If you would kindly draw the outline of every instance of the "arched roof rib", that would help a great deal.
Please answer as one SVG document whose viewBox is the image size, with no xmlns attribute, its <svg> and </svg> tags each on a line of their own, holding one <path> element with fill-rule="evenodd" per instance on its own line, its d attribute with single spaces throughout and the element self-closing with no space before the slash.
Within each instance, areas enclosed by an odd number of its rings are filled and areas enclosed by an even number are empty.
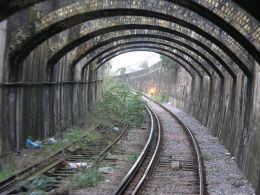
<svg viewBox="0 0 260 195">
<path fill-rule="evenodd" d="M 183 61 L 175 56 L 167 52 L 161 51 L 160 49 L 150 48 L 146 48 L 145 46 L 137 48 L 131 47 L 131 44 L 129 47 L 125 47 L 120 49 L 120 51 L 118 50 L 113 50 L 110 54 L 112 55 L 109 55 L 110 57 L 102 62 L 102 61 L 97 60 L 97 67 L 94 71 L 96 72 L 102 65 L 111 59 L 119 55 L 130 52 L 137 51 L 145 51 L 154 52 L 158 54 L 163 55 L 168 57 L 175 62 L 180 66 L 185 69 L 190 76 L 191 78 L 195 79 L 196 75 L 201 79 L 203 78 L 202 74 L 196 69 L 194 69 L 188 65 Z M 100 59 L 104 59 L 101 55 L 100 58 Z"/>
<path fill-rule="evenodd" d="M 109 50 L 110 49 L 108 45 L 108 44 L 113 45 L 118 45 L 118 42 L 115 41 L 123 41 L 127 40 L 131 38 L 137 38 L 141 37 L 145 38 L 145 35 L 141 35 L 135 34 L 137 35 L 129 35 L 118 37 L 114 37 L 105 41 L 103 41 L 100 43 L 87 50 L 88 51 L 84 53 L 74 60 L 71 67 L 73 67 L 81 60 L 86 56 L 89 54 L 91 54 L 90 55 L 94 53 L 94 51 L 104 46 L 107 46 Z M 184 50 L 176 47 L 173 47 L 171 43 L 166 44 L 154 41 L 153 43 L 155 43 L 163 45 L 168 47 L 172 50 L 176 50 L 184 55 L 188 56 L 191 59 L 196 63 L 201 65 L 200 66 L 207 74 L 211 75 L 211 70 L 208 70 L 207 62 L 211 63 L 205 56 L 200 58 L 204 60 L 201 60 L 201 63 L 197 58 L 199 59 L 199 55 L 196 53 L 192 54 L 194 55 L 194 57 L 188 53 Z M 223 74 L 216 68 L 214 64 L 210 64 L 214 67 L 213 68 L 221 78 L 223 78 Z M 203 58 L 207 59 L 207 61 L 206 62 Z M 152 42 L 152 41 L 153 40 L 149 41 Z M 201 54 L 202 56 L 204 55 L 202 54 Z"/>
<path fill-rule="evenodd" d="M 174 36 L 178 36 L 182 39 L 190 40 L 193 41 L 192 44 L 195 49 L 205 48 L 209 48 L 218 55 L 215 55 L 218 61 L 224 60 L 226 64 L 235 64 L 230 57 L 213 43 L 209 41 L 202 37 L 198 39 L 193 35 L 197 33 L 183 27 L 181 29 L 177 26 L 164 20 L 152 19 L 148 17 L 137 17 L 139 16 L 133 17 L 125 16 L 123 17 L 113 17 L 86 22 L 83 26 L 86 26 L 81 32 L 78 38 L 74 40 L 70 40 L 70 43 L 69 43 L 58 51 L 56 54 L 51 57 L 50 63 L 55 63 L 60 57 L 73 48 L 84 42 L 88 40 L 94 36 L 98 36 L 102 33 L 102 29 L 107 33 L 118 30 L 122 30 L 125 28 L 133 29 L 138 28 L 142 29 L 146 28 L 150 30 L 155 29 L 162 31 L 170 37 Z M 148 19 L 151 24 L 153 20 L 153 25 L 146 25 Z M 198 44 L 200 47 L 198 47 L 193 44 Z M 163 31 L 163 28 L 168 29 Z M 91 28 L 88 27 L 91 26 Z M 181 35 L 184 34 L 184 36 Z"/>
<path fill-rule="evenodd" d="M 104 59 L 106 58 L 101 55 L 103 54 L 98 54 L 98 55 L 91 59 L 91 61 L 97 60 L 97 66 L 95 70 L 96 71 L 106 62 L 114 57 L 119 55 L 125 53 L 132 51 L 148 51 L 157 53 L 161 55 L 165 55 L 169 57 L 173 60 L 181 65 L 187 72 L 192 74 L 194 76 L 190 76 L 195 78 L 195 75 L 198 75 L 201 80 L 204 77 L 202 76 L 203 72 L 201 72 L 193 66 L 191 66 L 181 59 L 177 57 L 178 56 L 172 54 L 172 52 L 166 52 L 166 51 L 161 49 L 160 46 L 161 45 L 156 45 L 156 47 L 152 47 L 151 45 L 147 47 L 146 46 L 145 44 L 141 45 L 137 45 L 139 44 L 133 46 L 133 44 L 128 44 L 123 47 L 114 49 L 108 54 L 107 55 L 108 59 L 102 62 L 103 58 Z M 84 72 L 84 71 L 87 66 L 86 65 L 82 71 L 83 74 Z"/>
<path fill-rule="evenodd" d="M 200 71 L 193 66 L 191 66 L 181 59 L 171 53 L 160 50 L 153 48 L 145 48 L 145 44 L 142 45 L 143 47 L 141 50 L 138 43 L 137 42 L 138 46 L 136 49 L 133 45 L 135 43 L 130 43 L 125 45 L 121 48 L 116 48 L 112 50 L 100 53 L 95 56 L 93 60 L 96 60 L 97 66 L 95 70 L 96 71 L 104 64 L 108 61 L 115 57 L 124 53 L 135 51 L 150 51 L 155 52 L 161 55 L 164 55 L 171 58 L 173 60 L 178 63 L 188 72 L 189 72 L 192 77 L 195 77 L 195 75 L 198 75 L 201 80 L 203 77 L 203 71 Z M 195 74 L 194 75 L 192 72 L 196 73 Z M 161 45 L 156 45 L 159 46 Z"/>
<path fill-rule="evenodd" d="M 235 3 L 239 5 L 241 9 L 244 9 L 249 13 L 260 22 L 260 14 L 259 9 L 260 11 L 260 5 L 258 0 L 233 0 L 234 2 Z"/>
<path fill-rule="evenodd" d="M 115 43 L 111 43 L 110 46 L 109 46 L 105 48 L 101 48 L 99 49 L 100 51 L 92 53 L 88 56 L 86 62 L 83 59 L 82 61 L 82 65 L 81 67 L 77 66 L 71 67 L 71 71 L 70 69 L 71 74 L 71 78 L 73 78 L 73 80 L 77 80 L 74 75 L 75 75 L 74 73 L 80 70 L 81 73 L 84 73 L 84 69 L 90 64 L 104 54 L 105 54 L 108 52 L 116 50 L 121 47 L 129 45 L 131 43 L 122 43 L 114 45 L 113 44 Z M 195 63 L 193 64 L 189 63 L 188 66 L 192 66 L 190 67 L 201 77 L 204 71 L 199 65 Z M 171 51 L 166 51 L 166 50 L 163 46 L 156 43 L 157 49 L 161 49 L 161 52 L 159 53 L 166 52 L 172 56 L 174 56 L 176 59 L 178 54 L 175 53 Z M 139 45 L 135 45 L 136 46 L 139 48 L 140 48 L 140 44 L 150 44 L 148 43 L 140 40 Z M 184 62 L 182 59 L 183 59 L 184 59 L 183 54 L 178 55 L 182 57 L 183 58 L 178 60 Z M 83 79 L 82 74 L 80 79 Z M 132 48 L 134 48 L 133 43 L 132 44 Z M 185 58 L 185 61 L 188 61 Z M 186 62 L 184 63 L 187 64 Z M 138 44 L 138 42 L 136 43 Z"/>
<path fill-rule="evenodd" d="M 116 37 L 113 37 L 96 45 L 89 49 L 85 52 L 83 53 L 82 51 L 82 54 L 72 62 L 72 67 L 74 66 L 81 60 L 88 55 L 95 55 L 95 52 L 99 50 L 102 50 L 102 47 L 106 46 L 110 47 L 110 46 L 114 47 L 113 46 L 118 44 L 123 43 L 129 39 L 136 38 L 146 38 L 146 36 L 141 34 L 142 35 L 135 34 L 137 35 L 128 35 Z M 207 70 L 210 68 L 204 64 L 202 68 L 210 74 L 211 70 Z M 159 44 L 165 40 L 161 39 L 161 42 L 156 42 Z M 169 47 L 171 43 L 168 43 Z M 172 50 L 175 48 L 171 47 Z M 181 51 L 181 49 L 178 50 Z M 184 50 L 183 52 L 185 52 Z"/>
<path fill-rule="evenodd" d="M 170 41 L 181 44 L 183 46 L 189 47 L 190 49 L 194 51 L 198 51 L 202 52 L 206 54 L 208 53 L 208 57 L 217 64 L 218 62 L 224 66 L 232 77 L 236 77 L 235 76 L 234 72 L 237 72 L 233 68 L 228 66 L 218 55 L 207 46 L 201 42 L 190 37 L 184 34 L 177 32 L 173 30 L 162 27 L 158 26 L 160 27 L 156 27 L 156 31 L 158 31 L 158 32 L 157 38 L 159 36 L 164 37 L 164 39 Z M 98 36 L 102 35 L 102 33 L 114 32 L 125 29 L 126 30 L 136 29 L 137 27 L 137 30 L 142 29 L 149 29 L 148 33 L 153 31 L 154 26 L 150 25 L 138 25 L 132 24 L 134 25 L 122 25 L 110 27 L 96 31 L 90 33 L 83 36 L 78 39 L 74 40 L 68 44 L 56 53 L 50 58 L 48 62 L 48 66 L 52 66 L 54 64 L 64 55 L 71 50 L 83 43 L 81 42 L 87 41 L 94 37 L 94 35 Z M 182 43 L 176 38 L 178 40 L 172 39 L 173 35 L 186 42 L 187 43 Z M 149 36 L 153 37 L 151 36 L 157 37 L 155 35 L 146 35 Z M 213 57 L 209 56 L 212 55 Z M 216 59 L 217 61 L 213 60 Z M 160 29 L 161 32 L 159 32 Z"/>
<path fill-rule="evenodd" d="M 223 29 L 227 32 L 232 32 L 236 34 L 238 39 L 246 37 L 249 41 L 254 38 L 259 41 L 259 30 L 250 28 L 249 26 L 253 26 L 256 24 L 258 24 L 259 18 L 256 20 L 235 3 L 229 0 L 223 0 L 219 1 L 215 0 L 210 1 L 206 0 L 170 0 L 164 1 L 149 2 L 142 0 L 134 3 L 141 5 L 148 7 L 150 6 L 159 9 L 162 7 L 163 9 L 169 8 L 168 4 L 180 8 L 184 8 L 199 15 Z M 0 2 L 0 20 L 1 20 L 22 9 L 45 0 L 29 0 L 25 1 L 19 0 L 10 0 L 5 2 Z M 252 4 L 252 0 L 248 3 L 242 3 L 246 8 L 250 7 L 252 8 L 247 10 L 254 10 L 257 8 Z M 67 9 L 73 9 L 81 3 L 77 2 L 74 4 L 67 6 Z M 79 1 L 83 4 L 90 4 L 91 0 L 86 0 L 84 1 Z M 62 0 L 64 5 L 68 4 L 69 1 L 66 4 L 66 0 Z M 55 10 L 50 8 L 49 12 L 54 12 Z M 241 0 L 235 0 L 241 5 Z M 105 1 L 103 2 L 100 0 L 101 4 L 107 2 Z M 126 1 L 131 6 L 131 0 L 130 3 Z M 170 3 L 164 3 L 168 1 Z M 252 14 L 255 16 L 257 14 Z M 50 1 L 45 2 L 51 2 Z M 253 3 L 256 4 L 256 2 Z"/>
<path fill-rule="evenodd" d="M 88 50 L 84 53 L 73 63 L 72 62 L 71 69 L 72 69 L 81 61 L 85 61 L 84 58 L 88 59 L 95 55 L 99 53 L 104 53 L 120 46 L 127 44 L 127 40 L 128 41 L 131 39 L 132 41 L 136 41 L 135 40 L 131 38 L 140 38 L 138 35 L 130 35 L 128 36 L 116 37 L 108 40 L 107 42 L 102 42 L 102 43 L 95 46 Z M 165 44 L 163 40 L 159 42 L 158 40 L 156 43 L 154 39 L 150 40 L 150 43 L 156 44 L 167 47 L 171 50 L 171 52 L 176 54 L 177 55 L 181 55 L 187 57 L 192 61 L 193 61 L 194 57 L 193 58 L 190 54 L 186 55 L 183 53 L 187 53 L 186 52 L 180 49 L 178 50 L 182 52 L 178 52 L 178 51 L 173 52 L 174 48 L 171 43 Z M 208 74 L 211 75 L 211 71 L 202 63 L 205 61 L 199 62 L 198 59 L 196 63 L 195 60 L 193 66 L 197 67 L 196 68 L 202 72 L 203 71 L 204 71 Z M 140 41 L 140 40 L 145 39 L 141 37 L 142 39 L 139 39 L 139 42 L 140 43 L 148 43 L 149 40 L 145 42 L 146 41 Z M 192 58 L 188 57 L 191 56 Z"/>
<path fill-rule="evenodd" d="M 97 67 L 95 70 L 95 71 L 99 71 L 97 70 L 108 61 L 117 56 L 126 53 L 136 51 L 148 51 L 157 53 L 161 55 L 167 56 L 168 57 L 172 60 L 176 62 L 177 64 L 185 69 L 192 78 L 195 78 L 195 75 L 198 75 L 201 80 L 203 76 L 201 74 L 197 69 L 191 69 L 191 67 L 187 65 L 185 65 L 185 62 L 181 62 L 181 60 L 176 58 L 176 57 L 171 55 L 166 52 L 163 52 L 159 50 L 150 48 L 142 48 L 144 49 L 136 48 L 138 49 L 134 48 L 130 49 L 128 48 L 124 48 L 119 51 L 114 51 L 109 54 L 108 54 L 107 58 L 105 57 L 100 56 L 100 59 L 97 59 Z"/>
<path fill-rule="evenodd" d="M 148 43 L 150 42 L 145 43 L 141 42 L 139 45 L 138 42 L 125 42 L 126 43 L 118 44 L 112 47 L 110 45 L 102 49 L 104 50 L 96 53 L 98 54 L 90 54 L 86 63 L 83 64 L 86 64 L 82 66 L 82 71 L 80 72 L 84 72 L 84 69 L 91 63 L 95 60 L 102 55 L 107 53 L 108 52 L 113 50 L 117 50 L 120 51 L 120 47 L 126 46 L 131 44 L 132 43 L 132 48 L 136 48 L 137 49 L 141 47 L 152 48 L 156 49 L 160 49 L 162 52 L 166 52 L 171 54 L 173 56 L 184 62 L 191 67 L 194 71 L 203 73 L 204 71 L 202 68 L 203 65 L 201 63 L 197 64 L 198 63 L 193 62 L 193 60 L 190 60 L 191 62 L 188 61 L 186 56 L 185 55 L 180 53 L 178 54 L 171 51 L 171 47 L 169 46 L 160 45 L 157 43 Z M 211 76 L 210 72 L 206 71 L 208 72 L 204 72 L 210 77 Z M 110 44 L 113 45 L 113 43 Z"/>
<path fill-rule="evenodd" d="M 100 17 L 116 15 L 140 15 L 154 17 L 163 19 L 178 23 L 179 25 L 183 25 L 192 29 L 196 31 L 201 35 L 212 41 L 216 41 L 216 38 L 202 30 L 195 25 L 177 18 L 167 15 L 159 13 L 144 10 L 130 9 L 109 9 L 107 10 L 102 10 L 98 11 L 88 12 L 84 14 L 85 18 L 83 17 L 81 18 L 82 22 L 88 20 Z M 71 17 L 71 18 L 54 24 L 50 26 L 46 29 L 33 36 L 23 43 L 24 44 L 29 41 L 34 41 L 32 42 L 36 44 L 31 44 L 26 46 L 24 45 L 19 48 L 24 50 L 18 50 L 11 55 L 14 63 L 19 63 L 28 53 L 30 51 L 47 38 L 57 33 L 78 23 L 80 23 L 78 19 Z M 223 42 L 219 41 L 216 45 L 222 49 L 227 46 L 229 49 L 234 50 L 232 46 L 226 45 Z M 242 70 L 246 72 L 248 76 L 250 73 L 247 67 L 241 66 Z M 236 51 L 225 52 L 229 54 L 231 53 L 235 56 Z M 223 38 L 219 40 L 223 40 Z"/>
</svg>

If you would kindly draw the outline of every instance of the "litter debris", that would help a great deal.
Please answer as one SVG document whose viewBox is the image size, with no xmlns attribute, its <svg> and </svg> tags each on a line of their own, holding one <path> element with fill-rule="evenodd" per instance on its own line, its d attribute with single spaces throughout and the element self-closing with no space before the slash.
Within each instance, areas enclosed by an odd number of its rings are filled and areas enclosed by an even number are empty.
<svg viewBox="0 0 260 195">
<path fill-rule="evenodd" d="M 47 140 L 47 144 L 52 144 L 50 145 L 54 144 L 57 144 L 58 143 L 56 139 L 52 138 L 50 138 Z"/>
<path fill-rule="evenodd" d="M 32 141 L 32 140 L 28 138 L 26 141 L 26 145 L 27 147 L 40 148 L 41 146 L 41 142 L 37 141 Z"/>
<path fill-rule="evenodd" d="M 119 131 L 119 128 L 117 127 L 112 127 L 112 130 L 115 131 Z"/>
<path fill-rule="evenodd" d="M 88 168 L 89 167 L 87 163 L 85 162 L 65 162 L 66 168 L 71 169 L 86 168 Z"/>
<path fill-rule="evenodd" d="M 230 153 L 225 153 L 225 155 L 230 156 Z"/>
<path fill-rule="evenodd" d="M 102 167 L 97 170 L 99 171 L 106 174 L 113 174 L 114 173 L 114 169 L 110 167 Z"/>
</svg>

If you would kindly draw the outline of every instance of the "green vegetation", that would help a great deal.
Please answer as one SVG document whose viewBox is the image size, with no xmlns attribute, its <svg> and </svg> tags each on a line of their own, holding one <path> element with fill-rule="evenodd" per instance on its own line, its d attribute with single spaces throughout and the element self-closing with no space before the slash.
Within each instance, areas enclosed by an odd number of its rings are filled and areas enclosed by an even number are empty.
<svg viewBox="0 0 260 195">
<path fill-rule="evenodd" d="M 40 176 L 36 176 L 31 182 L 24 185 L 22 186 L 24 187 L 29 190 L 28 191 L 26 194 L 31 195 L 43 195 L 48 194 L 47 192 L 43 191 L 48 185 L 50 183 L 52 183 L 56 181 L 54 178 L 51 178 L 47 176 L 43 175 L 38 175 Z"/>
<path fill-rule="evenodd" d="M 207 169 L 207 172 L 210 173 L 215 173 L 220 172 L 216 169 Z"/>
<path fill-rule="evenodd" d="M 171 160 L 173 160 L 173 155 L 171 153 L 169 156 L 168 154 L 168 158 Z"/>
<path fill-rule="evenodd" d="M 143 61 L 141 65 L 140 63 L 140 68 L 143 69 L 148 68 L 148 63 L 149 62 L 145 61 L 144 62 Z"/>
<path fill-rule="evenodd" d="M 77 140 L 81 137 L 85 135 L 87 136 L 83 139 L 87 141 L 92 141 L 97 139 L 101 136 L 99 132 L 95 130 L 87 131 L 89 130 L 77 130 L 75 129 L 65 135 L 64 136 L 63 138 L 58 138 L 57 141 L 59 143 L 50 145 L 44 145 L 43 149 L 46 151 L 50 151 L 62 149 L 64 147 L 69 143 L 73 142 Z M 67 142 L 64 141 L 67 140 Z M 47 140 L 43 141 L 44 142 Z"/>
<path fill-rule="evenodd" d="M 102 162 L 98 164 L 98 167 L 112 167 L 110 168 L 116 167 L 114 166 L 116 165 L 112 164 Z"/>
<path fill-rule="evenodd" d="M 93 141 L 101 137 L 101 135 L 98 131 L 94 130 L 90 130 L 82 129 L 81 130 L 77 129 L 74 129 L 69 132 L 64 134 L 63 138 L 57 138 L 57 144 L 43 144 L 46 143 L 48 138 L 42 141 L 43 145 L 43 146 L 40 151 L 43 156 L 52 152 L 57 151 L 63 148 L 70 143 L 76 141 L 81 137 L 85 135 L 84 140 L 89 141 Z M 14 168 L 18 166 L 14 163 L 14 166 L 7 164 L 2 167 L 0 171 L 0 181 L 1 181 L 15 173 L 15 172 L 19 170 L 20 169 Z M 26 158 L 35 158 L 35 156 L 34 155 L 30 156 L 30 155 Z M 39 153 L 37 149 L 38 155 Z M 81 141 L 80 143 L 77 144 L 81 144 Z M 83 144 L 85 143 L 83 142 L 82 142 Z"/>
<path fill-rule="evenodd" d="M 146 115 L 145 108 L 145 104 L 141 98 L 141 93 L 133 94 L 130 93 L 130 87 L 126 83 L 120 82 L 113 78 L 107 77 L 104 84 L 105 85 L 103 94 L 100 100 L 98 100 L 94 107 L 88 115 L 89 124 L 99 124 L 103 127 L 110 128 L 114 126 L 121 127 L 125 124 L 134 127 L 141 125 Z"/>
<path fill-rule="evenodd" d="M 120 68 L 118 68 L 116 72 L 117 73 L 119 73 L 119 75 L 122 75 L 126 73 L 126 68 L 124 67 Z"/>
<path fill-rule="evenodd" d="M 6 178 L 15 172 L 16 170 L 14 167 L 9 164 L 4 165 L 1 169 L 0 174 L 0 181 Z"/>
<path fill-rule="evenodd" d="M 169 100 L 169 95 L 165 94 L 167 93 L 162 93 L 161 95 L 153 97 L 152 99 L 160 103 L 167 103 Z"/>
<path fill-rule="evenodd" d="M 63 189 L 66 190 L 77 189 L 79 188 L 90 187 L 96 186 L 99 181 L 103 180 L 104 177 L 102 175 L 98 170 L 92 167 L 91 168 L 85 169 L 82 171 L 76 174 L 69 180 L 63 185 Z"/>
<path fill-rule="evenodd" d="M 128 160 L 134 162 L 137 160 L 138 156 L 139 155 L 134 154 L 132 155 L 128 155 Z"/>
<path fill-rule="evenodd" d="M 205 154 L 201 154 L 201 158 L 204 160 L 210 160 L 211 159 L 209 155 Z"/>
</svg>

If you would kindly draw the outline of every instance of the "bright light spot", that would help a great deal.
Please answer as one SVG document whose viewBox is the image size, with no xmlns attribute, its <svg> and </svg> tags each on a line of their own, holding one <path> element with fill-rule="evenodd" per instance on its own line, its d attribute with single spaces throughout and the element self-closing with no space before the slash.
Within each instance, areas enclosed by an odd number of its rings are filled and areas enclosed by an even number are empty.
<svg viewBox="0 0 260 195">
<path fill-rule="evenodd" d="M 152 97 L 155 93 L 156 90 L 153 86 L 151 89 L 150 87 L 149 93 Z"/>
</svg>

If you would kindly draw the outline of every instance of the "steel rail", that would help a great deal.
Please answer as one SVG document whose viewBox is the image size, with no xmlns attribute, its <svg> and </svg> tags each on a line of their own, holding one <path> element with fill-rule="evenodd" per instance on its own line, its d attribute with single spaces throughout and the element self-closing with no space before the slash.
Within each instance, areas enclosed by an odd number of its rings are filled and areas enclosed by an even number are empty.
<svg viewBox="0 0 260 195">
<path fill-rule="evenodd" d="M 192 142 L 196 155 L 196 160 L 198 165 L 199 181 L 199 186 L 200 195 L 204 195 L 205 190 L 204 183 L 203 163 L 202 162 L 200 149 L 197 143 L 196 139 L 193 134 L 189 127 L 182 121 L 182 119 L 167 108 L 161 104 L 153 100 L 146 95 L 142 94 L 145 97 L 151 101 L 152 101 L 158 105 L 165 110 L 178 121 L 187 133 L 189 136 Z"/>
<path fill-rule="evenodd" d="M 32 170 L 37 169 L 43 164 L 49 160 L 60 154 L 61 154 L 66 151 L 69 147 L 78 142 L 78 140 L 82 139 L 88 135 L 86 134 L 82 136 L 77 140 L 72 142 L 66 145 L 61 149 L 40 160 L 32 165 L 12 175 L 1 181 L 0 182 L 0 193 L 2 193 L 8 188 L 11 186 L 15 185 L 22 180 L 24 180 L 30 176 L 24 175 L 27 173 Z M 58 160 L 54 159 L 46 165 L 44 166 L 46 167 L 53 163 L 55 160 L 55 162 Z M 94 127 L 95 130 L 98 126 L 98 125 Z M 32 172 L 31 176 L 33 174 Z"/>
<path fill-rule="evenodd" d="M 100 153 L 97 159 L 93 164 L 95 166 L 99 164 L 103 159 L 107 153 L 111 148 L 113 146 L 118 142 L 125 133 L 128 127 L 128 125 L 125 125 L 123 128 L 123 129 L 120 135 L 109 145 Z"/>
<path fill-rule="evenodd" d="M 26 176 L 27 177 L 21 180 L 18 180 L 14 182 L 7 187 L 6 185 L 4 188 L 8 187 L 7 188 L 9 189 L 3 189 L 1 193 L 0 194 L 4 194 L 3 195 L 12 193 L 14 191 L 20 186 L 32 180 L 36 176 L 45 173 L 49 170 L 57 166 L 61 163 L 65 161 L 60 159 L 58 160 L 53 161 L 39 170 L 34 172 L 30 175 Z M 111 144 L 108 145 L 105 149 L 101 151 L 97 157 L 97 160 L 94 161 L 93 166 L 97 166 L 99 162 L 103 159 L 106 154 L 111 148 L 113 146 L 120 140 L 127 130 L 128 126 L 129 125 L 125 125 L 123 128 L 123 129 L 119 136 L 116 137 Z M 73 142 L 66 146 L 66 147 L 51 155 L 51 157 L 53 157 L 59 154 L 64 151 L 69 147 L 77 142 L 87 136 L 88 135 L 84 135 L 76 141 Z M 25 173 L 30 170 L 37 165 L 38 166 L 43 162 L 47 160 L 49 158 L 47 157 L 39 162 L 35 165 L 29 167 L 24 170 L 20 174 Z M 4 185 L 4 181 L 8 180 L 10 178 L 8 178 L 2 182 Z M 9 177 L 13 179 L 16 177 L 14 176 Z"/>
<path fill-rule="evenodd" d="M 153 114 L 156 116 L 150 107 L 151 106 L 146 105 L 147 110 L 150 118 L 151 125 L 150 129 L 150 133 L 147 141 L 142 151 L 137 159 L 134 164 L 123 179 L 120 183 L 116 190 L 115 190 L 113 194 L 116 195 L 122 194 L 137 172 L 144 161 L 149 149 L 151 148 L 151 145 L 153 136 L 155 129 L 155 120 L 153 116 Z M 157 145 L 153 156 L 153 160 L 149 163 L 149 165 L 146 170 L 142 178 L 134 189 L 135 193 L 137 192 L 143 182 L 149 171 L 153 162 L 158 151 L 159 145 L 157 141 Z M 159 117 L 156 117 L 156 121 L 158 118 Z M 160 125 L 159 123 L 158 121 L 158 125 Z M 156 151 L 156 155 L 155 153 Z"/>
<path fill-rule="evenodd" d="M 131 194 L 131 195 L 135 195 L 138 191 L 143 183 L 149 172 L 154 162 L 155 158 L 158 153 L 159 147 L 160 147 L 161 139 L 161 124 L 159 118 L 152 108 L 151 110 L 153 113 L 155 117 L 157 122 L 158 122 L 158 137 L 155 150 L 150 162 L 149 163 L 143 176 Z"/>
</svg>

